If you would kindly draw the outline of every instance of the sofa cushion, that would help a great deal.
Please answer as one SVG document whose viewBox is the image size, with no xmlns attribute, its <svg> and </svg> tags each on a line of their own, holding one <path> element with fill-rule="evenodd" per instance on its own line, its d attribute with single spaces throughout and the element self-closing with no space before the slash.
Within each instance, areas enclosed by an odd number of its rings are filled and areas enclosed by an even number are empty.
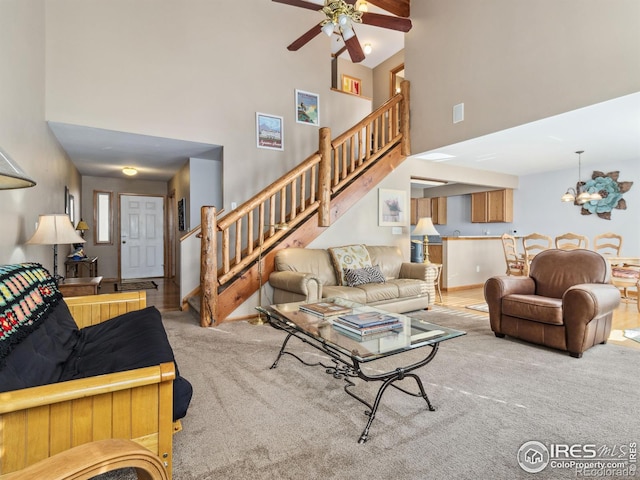
<svg viewBox="0 0 640 480">
<path fill-rule="evenodd" d="M 61 302 L 52 309 L 40 328 L 34 331 L 14 348 L 10 355 L 6 358 L 4 367 L 0 371 L 0 391 L 9 391 L 59 382 L 66 363 L 76 345 L 79 337 L 79 332 L 65 302 Z"/>
<path fill-rule="evenodd" d="M 351 301 L 363 304 L 367 302 L 366 292 L 358 287 L 338 286 L 324 286 L 322 292 L 323 298 L 342 298 Z"/>
<path fill-rule="evenodd" d="M 367 246 L 367 250 L 371 259 L 372 265 L 379 265 L 382 271 L 386 280 L 397 278 L 400 276 L 400 270 L 404 260 L 400 248 L 396 246 Z"/>
<path fill-rule="evenodd" d="M 17 345 L 43 324 L 49 313 L 60 301 L 62 296 L 49 272 L 38 263 L 21 263 L 23 264 L 4 265 L 0 266 L 0 369 L 6 358 Z"/>
<path fill-rule="evenodd" d="M 360 244 L 329 248 L 329 250 L 336 274 L 337 285 L 347 285 L 347 282 L 345 278 L 344 269 L 354 269 L 372 266 L 371 260 L 367 249 L 365 245 Z"/>
<path fill-rule="evenodd" d="M 426 296 L 429 294 L 428 289 L 428 283 L 422 280 L 414 279 L 406 279 L 398 278 L 396 279 L 390 280 L 386 283 L 394 284 L 397 289 L 399 298 L 404 298 L 418 296 Z"/>
<path fill-rule="evenodd" d="M 375 265 L 370 267 L 365 267 L 357 269 L 352 269 L 348 268 L 344 269 L 344 275 L 347 285 L 351 287 L 369 283 L 384 283 L 385 279 L 379 266 Z"/>
<path fill-rule="evenodd" d="M 274 265 L 276 271 L 288 271 L 306 273 L 314 273 L 324 285 L 337 285 L 336 276 L 330 255 L 328 251 L 324 249 L 310 249 L 304 248 L 292 247 L 280 250 L 276 253 Z"/>
<path fill-rule="evenodd" d="M 165 331 L 160 313 L 154 306 L 130 312 L 98 324 L 81 329 L 78 343 L 61 376 L 61 381 L 76 379 L 152 366 L 167 362 L 175 362 L 174 354 Z M 192 388 L 189 382 L 180 376 L 179 370 L 176 363 L 176 380 L 174 380 L 174 421 L 185 415 L 191 398 Z"/>
<path fill-rule="evenodd" d="M 397 299 L 398 297 L 398 289 L 396 285 L 392 283 L 386 283 L 382 284 L 378 283 L 369 283 L 355 287 L 364 291 L 366 295 L 366 302 L 367 304 L 387 301 Z"/>
<path fill-rule="evenodd" d="M 544 323 L 552 325 L 563 325 L 563 320 L 562 299 L 533 295 L 511 294 L 502 298 L 502 314 L 513 317 L 529 320 L 540 323 Z"/>
</svg>

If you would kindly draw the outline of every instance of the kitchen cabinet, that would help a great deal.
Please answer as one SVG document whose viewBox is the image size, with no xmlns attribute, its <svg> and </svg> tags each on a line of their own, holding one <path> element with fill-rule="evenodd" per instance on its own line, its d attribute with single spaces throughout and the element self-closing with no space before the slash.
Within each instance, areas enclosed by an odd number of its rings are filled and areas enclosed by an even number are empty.
<svg viewBox="0 0 640 480">
<path fill-rule="evenodd" d="M 509 222 L 513 221 L 513 189 L 504 189 L 500 190 L 474 193 L 471 196 L 471 222 L 478 223 L 486 223 Z"/>
<path fill-rule="evenodd" d="M 431 198 L 411 198 L 411 224 L 416 225 L 419 219 L 423 217 L 431 217 Z"/>
<path fill-rule="evenodd" d="M 411 206 L 410 221 L 412 225 L 416 225 L 421 217 L 431 217 L 434 225 L 441 225 L 446 224 L 447 206 L 447 201 L 446 197 L 436 197 L 432 198 L 411 198 Z"/>
</svg>

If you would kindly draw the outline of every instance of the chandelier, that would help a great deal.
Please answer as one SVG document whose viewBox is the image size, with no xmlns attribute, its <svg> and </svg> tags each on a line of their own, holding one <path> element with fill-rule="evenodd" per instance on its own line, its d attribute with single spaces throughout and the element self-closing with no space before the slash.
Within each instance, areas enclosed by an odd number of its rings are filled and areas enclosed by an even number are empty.
<svg viewBox="0 0 640 480">
<path fill-rule="evenodd" d="M 561 198 L 561 202 L 573 202 L 579 205 L 582 205 L 590 201 L 597 201 L 602 199 L 602 196 L 597 191 L 591 193 L 584 188 L 585 183 L 580 180 L 581 176 L 581 155 L 585 151 L 575 151 L 578 156 L 579 170 L 578 181 L 576 185 L 576 189 L 570 187 L 567 191 Z"/>
<path fill-rule="evenodd" d="M 335 33 L 341 34 L 344 40 L 348 40 L 354 36 L 353 23 L 362 23 L 362 16 L 363 12 L 351 5 L 346 3 L 345 0 L 326 0 L 322 11 L 328 18 L 322 22 L 321 27 L 322 32 L 329 36 Z"/>
</svg>

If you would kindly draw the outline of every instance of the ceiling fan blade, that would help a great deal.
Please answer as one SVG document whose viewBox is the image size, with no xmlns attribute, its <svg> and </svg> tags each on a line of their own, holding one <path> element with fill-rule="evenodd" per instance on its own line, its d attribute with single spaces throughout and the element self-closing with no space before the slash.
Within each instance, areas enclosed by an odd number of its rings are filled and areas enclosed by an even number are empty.
<svg viewBox="0 0 640 480">
<path fill-rule="evenodd" d="M 316 4 L 302 0 L 272 0 L 273 2 L 280 3 L 293 6 L 304 8 L 312 10 L 319 11 L 322 9 L 321 5 Z"/>
<path fill-rule="evenodd" d="M 365 59 L 365 55 L 363 51 L 359 41 L 357 37 L 354 32 L 354 35 L 350 38 L 344 42 L 346 46 L 350 56 L 353 63 L 359 63 Z"/>
<path fill-rule="evenodd" d="M 372 4 L 384 10 L 400 17 L 410 17 L 410 0 L 367 0 Z"/>
<path fill-rule="evenodd" d="M 404 32 L 408 32 L 412 27 L 412 21 L 408 18 L 396 17 L 373 13 L 363 13 L 362 22 L 364 24 L 396 30 Z"/>
<path fill-rule="evenodd" d="M 321 24 L 317 24 L 308 31 L 301 36 L 288 46 L 287 49 L 291 51 L 296 51 L 299 49 L 322 32 L 321 28 Z"/>
</svg>

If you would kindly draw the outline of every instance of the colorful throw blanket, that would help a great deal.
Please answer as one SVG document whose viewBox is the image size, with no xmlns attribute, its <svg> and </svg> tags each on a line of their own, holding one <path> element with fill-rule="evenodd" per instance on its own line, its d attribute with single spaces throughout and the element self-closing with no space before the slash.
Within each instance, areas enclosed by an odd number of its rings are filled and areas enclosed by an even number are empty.
<svg viewBox="0 0 640 480">
<path fill-rule="evenodd" d="M 17 345 L 32 332 L 39 328 L 48 314 L 61 300 L 62 296 L 49 272 L 39 264 L 35 263 L 0 265 L 0 369 L 4 360 L 13 349 Z"/>
</svg>

